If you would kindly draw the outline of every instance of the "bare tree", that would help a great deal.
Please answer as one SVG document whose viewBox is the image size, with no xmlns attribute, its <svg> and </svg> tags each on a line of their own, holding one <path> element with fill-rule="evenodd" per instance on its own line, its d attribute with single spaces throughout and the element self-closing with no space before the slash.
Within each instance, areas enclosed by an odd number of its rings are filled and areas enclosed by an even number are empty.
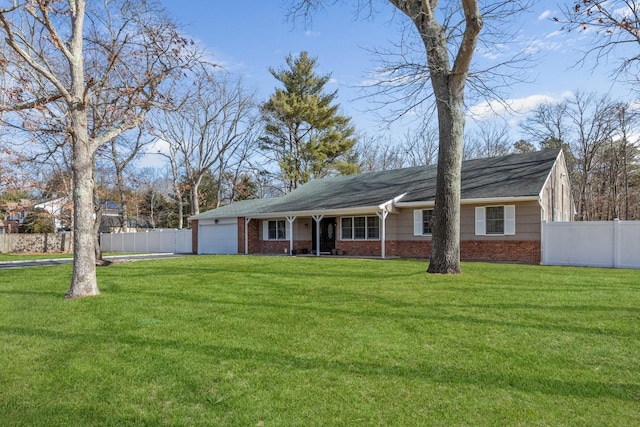
<svg viewBox="0 0 640 427">
<path fill-rule="evenodd" d="M 633 89 L 638 90 L 636 85 L 640 79 L 640 3 L 635 0 L 573 0 L 567 5 L 561 6 L 562 16 L 553 19 L 563 24 L 566 31 L 582 31 L 591 38 L 583 44 L 585 54 L 580 64 L 585 64 L 587 58 L 596 58 L 593 67 L 607 66 L 609 62 L 618 63 L 614 73 L 617 77 L 629 78 L 632 84 Z"/>
<path fill-rule="evenodd" d="M 576 171 L 578 172 L 577 189 L 578 194 L 577 207 L 578 220 L 592 220 L 590 213 L 593 212 L 592 182 L 593 166 L 603 146 L 610 141 L 614 131 L 612 119 L 612 105 L 607 97 L 599 97 L 594 94 L 586 94 L 578 92 L 569 102 L 569 121 L 575 131 L 570 145 L 576 161 Z"/>
<path fill-rule="evenodd" d="M 169 158 L 174 177 L 174 189 L 180 198 L 183 191 L 178 183 L 183 175 L 189 187 L 191 204 L 191 214 L 196 215 L 200 212 L 199 195 L 199 187 L 206 173 L 212 173 L 219 179 L 239 152 L 247 150 L 246 142 L 250 143 L 256 123 L 256 110 L 252 94 L 246 91 L 241 80 L 235 79 L 229 74 L 204 63 L 195 74 L 189 76 L 187 90 L 176 92 L 172 94 L 176 107 L 165 111 L 154 119 L 155 134 L 169 144 Z"/>
<path fill-rule="evenodd" d="M 406 131 L 402 138 L 401 149 L 405 159 L 405 166 L 420 166 L 433 164 L 437 161 L 438 151 L 438 129 L 429 125 L 429 123 L 425 123 L 414 131 Z"/>
<path fill-rule="evenodd" d="M 472 60 L 485 22 L 500 22 L 527 8 L 531 2 L 523 0 L 504 0 L 483 2 L 482 9 L 479 0 L 466 0 L 442 2 L 435 0 L 388 0 L 392 5 L 409 19 L 417 31 L 423 50 L 423 60 L 419 62 L 408 61 L 406 51 L 395 52 L 400 59 L 397 66 L 388 70 L 389 80 L 394 86 L 404 92 L 405 111 L 413 111 L 431 97 L 425 91 L 425 86 L 430 85 L 438 117 L 439 137 L 438 163 L 431 260 L 427 271 L 431 273 L 460 273 L 460 212 L 461 168 L 463 149 L 465 88 L 469 80 Z M 314 9 L 325 3 L 336 3 L 328 0 L 289 0 L 292 16 L 307 15 Z M 483 80 L 477 80 L 470 85 L 480 92 L 488 95 L 496 93 L 499 83 L 491 87 Z M 496 68 L 492 66 L 483 70 L 485 75 L 495 73 Z M 490 24 L 488 34 L 495 36 L 498 28 Z M 373 8 L 372 0 L 361 2 Z"/>
<path fill-rule="evenodd" d="M 568 104 L 565 100 L 556 103 L 550 102 L 542 103 L 535 108 L 532 113 L 527 119 L 520 123 L 520 129 L 542 148 L 561 148 L 566 141 L 565 133 L 568 132 L 567 124 L 568 116 L 567 112 Z"/>
<path fill-rule="evenodd" d="M 397 169 L 405 166 L 405 158 L 396 141 L 380 136 L 371 137 L 366 135 L 362 135 L 358 138 L 358 142 L 354 150 L 358 158 L 358 167 L 361 172 L 370 172 Z"/>
<path fill-rule="evenodd" d="M 592 220 L 597 210 L 596 192 L 599 184 L 594 180 L 594 174 L 602 158 L 603 150 L 610 145 L 617 128 L 615 106 L 608 98 L 589 93 L 576 92 L 572 97 L 554 104 L 542 104 L 534 110 L 533 114 L 521 125 L 521 129 L 543 148 L 562 148 L 565 152 L 577 209 L 577 218 L 581 220 Z"/>
<path fill-rule="evenodd" d="M 72 155 L 74 218 L 74 263 L 71 284 L 65 298 L 99 295 L 95 271 L 93 190 L 94 184 L 93 161 L 97 148 L 126 131 L 140 125 L 145 115 L 158 99 L 160 84 L 186 63 L 185 49 L 188 43 L 152 1 L 140 2 L 117 0 L 102 3 L 82 0 L 55 2 L 44 0 L 15 0 L 12 5 L 0 8 L 0 31 L 8 46 L 7 52 L 0 60 L 3 65 L 2 71 L 11 75 L 2 89 L 6 100 L 0 107 L 0 111 L 16 111 L 29 112 L 58 101 L 61 115 L 65 118 Z M 117 97 L 99 95 L 106 92 L 117 93 Z M 92 107 L 100 114 L 88 114 Z M 99 102 L 113 99 L 117 102 Z"/>
<path fill-rule="evenodd" d="M 109 142 L 110 148 L 106 154 L 113 165 L 116 177 L 116 185 L 122 210 L 121 220 L 121 228 L 123 232 L 127 232 L 129 224 L 129 204 L 125 172 L 131 168 L 133 162 L 141 153 L 145 146 L 149 145 L 153 140 L 146 134 L 143 127 L 138 127 L 115 138 Z"/>
<path fill-rule="evenodd" d="M 509 127 L 504 122 L 490 121 L 484 121 L 479 123 L 477 128 L 472 132 L 470 136 L 465 142 L 464 159 L 476 158 L 486 158 L 506 155 L 511 152 L 512 145 L 510 139 Z"/>
</svg>

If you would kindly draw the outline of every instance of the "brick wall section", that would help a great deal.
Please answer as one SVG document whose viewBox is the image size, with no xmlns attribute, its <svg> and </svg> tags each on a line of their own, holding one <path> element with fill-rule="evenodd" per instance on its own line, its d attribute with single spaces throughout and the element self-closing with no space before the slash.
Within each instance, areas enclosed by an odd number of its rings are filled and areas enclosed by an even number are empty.
<svg viewBox="0 0 640 427">
<path fill-rule="evenodd" d="M 470 260 L 510 261 L 530 263 L 540 263 L 541 259 L 541 244 L 537 241 L 463 241 L 461 244 L 461 259 Z"/>
<path fill-rule="evenodd" d="M 301 254 L 303 249 L 306 249 L 307 253 L 310 253 L 316 249 L 312 247 L 312 241 L 310 240 L 294 240 L 294 249 L 298 251 L 298 254 Z"/>
<path fill-rule="evenodd" d="M 198 228 L 199 230 L 198 224 L 198 220 L 193 220 L 191 221 L 192 237 L 192 253 L 197 255 L 198 251 Z"/>
<path fill-rule="evenodd" d="M 381 241 L 376 240 L 350 241 L 336 241 L 336 249 L 344 251 L 344 255 L 355 256 L 381 256 Z M 389 243 L 387 241 L 387 249 Z"/>
<path fill-rule="evenodd" d="M 541 259 L 541 251 L 540 242 L 534 241 L 461 241 L 461 259 L 466 260 L 507 261 L 533 263 L 539 263 Z M 403 258 L 427 258 L 431 256 L 432 247 L 430 241 L 387 241 L 385 248 L 387 256 L 395 256 Z M 336 247 L 345 251 L 345 255 L 362 256 L 381 256 L 380 241 L 336 241 Z"/>
<path fill-rule="evenodd" d="M 541 262 L 541 252 L 540 241 L 519 241 L 488 240 L 484 241 L 461 241 L 461 259 L 468 260 L 503 261 L 537 263 Z M 430 239 L 423 241 L 386 241 L 386 256 L 406 258 L 427 258 L 431 256 L 432 247 Z M 289 252 L 289 241 L 265 241 L 260 237 L 258 220 L 250 220 L 248 228 L 250 254 L 283 254 Z M 381 256 L 381 241 L 341 241 L 337 240 L 336 249 L 344 251 L 345 256 L 370 256 L 377 257 Z M 238 224 L 238 244 L 239 252 L 244 253 L 244 218 L 240 218 Z M 313 249 L 311 241 L 296 240 L 293 247 L 300 252 L 304 247 L 310 253 Z M 197 246 L 197 237 L 193 244 Z M 195 229 L 198 224 L 193 224 Z"/>
<path fill-rule="evenodd" d="M 247 228 L 248 238 L 248 254 L 256 254 L 263 253 L 260 248 L 261 240 L 259 233 L 259 221 L 254 219 L 250 220 Z M 244 242 L 242 246 L 244 247 Z"/>
<path fill-rule="evenodd" d="M 395 256 L 403 258 L 429 258 L 431 255 L 432 247 L 431 240 L 427 240 L 423 241 L 386 241 L 386 252 L 387 256 Z"/>
</svg>

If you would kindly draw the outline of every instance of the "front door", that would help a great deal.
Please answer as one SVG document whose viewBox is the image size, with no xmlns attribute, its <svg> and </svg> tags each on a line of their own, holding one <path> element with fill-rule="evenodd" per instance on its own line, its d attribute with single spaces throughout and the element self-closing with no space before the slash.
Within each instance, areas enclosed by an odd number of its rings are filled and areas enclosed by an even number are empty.
<svg viewBox="0 0 640 427">
<path fill-rule="evenodd" d="M 334 248 L 335 250 L 336 230 L 336 217 L 331 217 L 329 218 L 323 218 L 320 222 L 320 253 L 331 253 Z M 315 252 L 317 247 L 317 228 L 314 220 L 312 232 L 312 251 Z"/>
</svg>

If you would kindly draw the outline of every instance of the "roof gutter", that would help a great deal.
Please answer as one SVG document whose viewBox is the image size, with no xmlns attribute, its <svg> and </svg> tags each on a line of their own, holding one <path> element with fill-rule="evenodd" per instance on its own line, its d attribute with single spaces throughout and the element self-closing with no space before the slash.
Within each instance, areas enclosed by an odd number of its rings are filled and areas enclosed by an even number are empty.
<svg viewBox="0 0 640 427">
<path fill-rule="evenodd" d="M 538 201 L 538 196 L 521 196 L 517 197 L 507 197 L 462 199 L 460 203 L 461 205 L 480 204 L 497 204 L 513 202 L 519 202 Z M 395 205 L 400 208 L 425 207 L 432 207 L 436 204 L 434 201 L 419 201 L 415 202 L 399 202 Z"/>
<path fill-rule="evenodd" d="M 315 215 L 321 215 L 325 216 L 332 215 L 338 216 L 342 215 L 371 214 L 378 212 L 381 208 L 378 206 L 369 206 L 365 207 L 361 207 L 334 209 L 295 211 L 272 212 L 251 214 L 251 213 L 234 215 L 234 217 L 248 217 L 256 219 L 293 216 L 298 217 L 311 217 Z"/>
</svg>

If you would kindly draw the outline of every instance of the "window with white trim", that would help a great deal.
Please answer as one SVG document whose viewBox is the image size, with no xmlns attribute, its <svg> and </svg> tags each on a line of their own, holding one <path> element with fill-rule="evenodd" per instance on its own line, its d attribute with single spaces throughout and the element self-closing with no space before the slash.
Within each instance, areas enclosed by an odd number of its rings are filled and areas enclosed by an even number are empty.
<svg viewBox="0 0 640 427">
<path fill-rule="evenodd" d="M 341 240 L 378 240 L 380 237 L 380 219 L 377 215 L 375 216 L 341 217 Z"/>
<path fill-rule="evenodd" d="M 265 220 L 263 223 L 263 240 L 287 240 L 288 230 L 287 220 Z"/>
<path fill-rule="evenodd" d="M 414 210 L 414 236 L 428 236 L 432 235 L 433 209 L 424 209 L 422 210 Z"/>
<path fill-rule="evenodd" d="M 475 207 L 475 235 L 515 235 L 515 205 L 508 205 L 504 206 Z"/>
</svg>

